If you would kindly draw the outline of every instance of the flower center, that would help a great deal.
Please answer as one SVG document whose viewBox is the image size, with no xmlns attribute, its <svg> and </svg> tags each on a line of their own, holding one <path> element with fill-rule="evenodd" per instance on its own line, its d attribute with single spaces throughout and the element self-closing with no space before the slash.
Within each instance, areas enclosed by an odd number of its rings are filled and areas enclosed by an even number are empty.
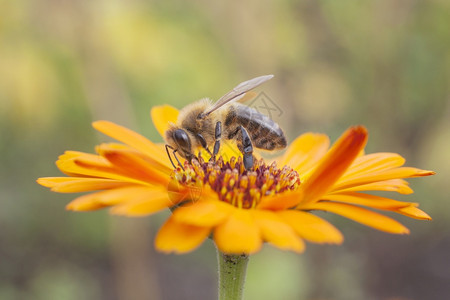
<svg viewBox="0 0 450 300">
<path fill-rule="evenodd" d="M 263 159 L 258 160 L 254 158 L 254 168 L 250 171 L 246 171 L 241 157 L 237 158 L 233 157 L 225 163 L 221 156 L 214 163 L 213 161 L 205 162 L 201 156 L 197 159 L 193 159 L 191 163 L 185 162 L 184 171 L 180 168 L 175 169 L 173 176 L 179 183 L 192 186 L 200 186 L 209 185 L 217 194 L 220 200 L 241 208 L 254 208 L 263 196 L 269 196 L 289 190 L 295 190 L 300 184 L 299 174 L 286 165 L 281 169 L 277 168 L 276 161 L 267 166 Z"/>
</svg>

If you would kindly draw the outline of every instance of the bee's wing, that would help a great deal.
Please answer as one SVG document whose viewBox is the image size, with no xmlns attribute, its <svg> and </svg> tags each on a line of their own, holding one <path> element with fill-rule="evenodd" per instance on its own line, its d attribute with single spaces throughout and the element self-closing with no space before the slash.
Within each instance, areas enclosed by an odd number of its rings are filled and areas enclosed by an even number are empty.
<svg viewBox="0 0 450 300">
<path fill-rule="evenodd" d="M 233 101 L 237 101 L 244 97 L 246 92 L 251 90 L 274 77 L 271 75 L 263 75 L 265 76 L 260 76 L 241 83 L 234 88 L 229 92 L 223 96 L 207 111 L 205 111 L 203 115 L 207 115 L 216 110 L 224 105 Z"/>
<path fill-rule="evenodd" d="M 258 95 L 258 93 L 252 91 L 248 91 L 243 94 L 236 99 L 233 100 L 233 102 L 239 102 L 244 103 L 253 99 L 257 97 Z"/>
</svg>

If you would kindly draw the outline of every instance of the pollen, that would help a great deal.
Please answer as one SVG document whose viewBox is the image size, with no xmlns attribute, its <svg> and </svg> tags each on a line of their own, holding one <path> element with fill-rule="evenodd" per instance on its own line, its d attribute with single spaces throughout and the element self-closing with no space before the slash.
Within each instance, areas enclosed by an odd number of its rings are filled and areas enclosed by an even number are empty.
<svg viewBox="0 0 450 300">
<path fill-rule="evenodd" d="M 276 162 L 267 165 L 263 159 L 255 159 L 252 170 L 246 170 L 241 157 L 237 158 L 233 157 L 228 161 L 225 162 L 221 156 L 215 161 L 210 161 L 206 162 L 201 156 L 197 159 L 193 159 L 191 163 L 185 162 L 184 169 L 178 168 L 174 171 L 172 177 L 181 184 L 193 186 L 203 186 L 208 185 L 212 190 L 216 192 L 220 200 L 231 204 L 237 207 L 247 209 L 254 208 L 264 196 L 269 196 L 291 190 L 295 190 L 300 184 L 299 174 L 288 166 L 285 166 L 281 169 L 277 167 Z"/>
</svg>

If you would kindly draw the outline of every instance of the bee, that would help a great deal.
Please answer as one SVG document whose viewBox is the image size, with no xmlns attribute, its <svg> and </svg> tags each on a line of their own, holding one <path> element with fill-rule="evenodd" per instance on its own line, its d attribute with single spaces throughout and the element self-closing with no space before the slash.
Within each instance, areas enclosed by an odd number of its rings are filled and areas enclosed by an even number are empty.
<svg viewBox="0 0 450 300">
<path fill-rule="evenodd" d="M 176 168 L 169 152 L 171 150 L 180 167 L 184 169 L 175 153 L 190 161 L 195 157 L 193 153 L 198 148 L 204 148 L 214 161 L 219 151 L 221 139 L 230 140 L 236 140 L 238 148 L 243 155 L 243 162 L 246 170 L 250 170 L 253 166 L 253 147 L 266 150 L 276 150 L 285 148 L 287 144 L 285 136 L 280 126 L 267 116 L 248 106 L 238 103 L 250 90 L 271 79 L 274 75 L 264 75 L 241 83 L 223 96 L 213 104 L 208 98 L 202 99 L 183 108 L 180 112 L 176 124 L 170 124 L 169 129 L 165 132 L 166 152 L 174 168 Z M 214 147 L 211 153 L 209 147 Z"/>
</svg>

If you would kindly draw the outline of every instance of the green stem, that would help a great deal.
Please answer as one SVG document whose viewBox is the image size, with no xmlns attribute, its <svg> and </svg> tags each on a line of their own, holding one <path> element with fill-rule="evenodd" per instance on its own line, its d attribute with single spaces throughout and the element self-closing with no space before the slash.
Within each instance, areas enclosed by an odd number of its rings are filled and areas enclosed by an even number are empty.
<svg viewBox="0 0 450 300">
<path fill-rule="evenodd" d="M 243 292 L 244 288 L 246 272 L 247 265 L 249 260 L 249 256 L 244 254 L 240 255 L 228 254 L 224 254 L 218 250 L 219 280 L 219 300 L 241 300 L 243 296 Z"/>
</svg>

